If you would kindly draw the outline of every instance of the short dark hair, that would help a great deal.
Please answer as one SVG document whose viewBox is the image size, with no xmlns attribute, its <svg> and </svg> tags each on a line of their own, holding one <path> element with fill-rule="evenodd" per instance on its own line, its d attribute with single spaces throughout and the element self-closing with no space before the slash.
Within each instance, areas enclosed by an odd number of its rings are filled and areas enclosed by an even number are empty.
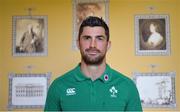
<svg viewBox="0 0 180 112">
<path fill-rule="evenodd" d="M 79 29 L 78 39 L 80 39 L 81 33 L 82 35 L 83 29 L 84 27 L 88 26 L 92 27 L 99 26 L 103 27 L 105 29 L 105 33 L 107 37 L 107 41 L 109 41 L 109 28 L 105 21 L 101 18 L 93 16 L 90 16 L 88 17 L 82 21 L 82 22 Z"/>
</svg>

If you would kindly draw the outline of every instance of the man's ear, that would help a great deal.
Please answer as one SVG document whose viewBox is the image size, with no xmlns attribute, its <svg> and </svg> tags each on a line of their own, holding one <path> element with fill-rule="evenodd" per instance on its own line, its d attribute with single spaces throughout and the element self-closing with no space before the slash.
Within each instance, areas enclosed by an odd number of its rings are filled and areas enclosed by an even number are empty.
<svg viewBox="0 0 180 112">
<path fill-rule="evenodd" d="M 79 45 L 80 47 L 79 43 L 79 39 L 76 40 L 76 45 L 79 50 Z"/>
<path fill-rule="evenodd" d="M 108 51 L 111 47 L 111 41 L 108 41 L 107 49 Z"/>
</svg>

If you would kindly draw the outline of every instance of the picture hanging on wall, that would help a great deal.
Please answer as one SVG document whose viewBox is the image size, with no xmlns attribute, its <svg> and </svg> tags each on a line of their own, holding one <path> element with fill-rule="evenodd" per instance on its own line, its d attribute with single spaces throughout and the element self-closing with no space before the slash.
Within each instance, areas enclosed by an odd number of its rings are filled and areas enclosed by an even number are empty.
<svg viewBox="0 0 180 112">
<path fill-rule="evenodd" d="M 13 56 L 47 56 L 47 42 L 48 37 L 47 22 L 47 16 L 13 16 Z"/>
<path fill-rule="evenodd" d="M 152 108 L 174 108 L 176 107 L 176 103 L 175 86 L 175 72 L 155 73 L 143 73 L 135 72 L 137 73 L 133 73 L 133 79 L 136 84 L 138 90 L 140 95 L 141 102 L 143 107 Z"/>
<path fill-rule="evenodd" d="M 78 31 L 82 21 L 86 18 L 90 16 L 96 16 L 101 18 L 106 21 L 107 25 L 109 23 L 108 19 L 109 13 L 109 0 L 73 0 L 73 37 L 72 46 L 74 50 L 77 50 L 78 49 L 76 43 L 76 42 L 78 38 L 78 32 L 80 31 Z"/>
<path fill-rule="evenodd" d="M 169 16 L 167 15 L 160 15 L 153 14 L 149 15 L 135 15 L 135 47 L 136 55 L 144 56 L 161 55 L 170 55 L 170 37 L 169 20 Z"/>
<path fill-rule="evenodd" d="M 10 110 L 17 109 L 34 108 L 42 108 L 44 107 L 47 94 L 48 89 L 50 82 L 50 78 L 51 74 L 52 73 L 31 74 L 26 73 L 22 74 L 18 74 L 12 73 L 9 76 L 9 92 L 8 109 Z"/>
</svg>

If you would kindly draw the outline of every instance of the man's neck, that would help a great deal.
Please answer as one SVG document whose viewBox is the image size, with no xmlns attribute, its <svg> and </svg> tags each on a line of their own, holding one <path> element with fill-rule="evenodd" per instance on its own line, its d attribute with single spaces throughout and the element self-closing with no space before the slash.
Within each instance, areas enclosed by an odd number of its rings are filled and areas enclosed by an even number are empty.
<svg viewBox="0 0 180 112">
<path fill-rule="evenodd" d="M 81 69 L 84 74 L 85 75 L 90 78 L 92 79 L 90 80 L 94 80 L 93 81 L 100 77 L 104 72 L 106 68 L 106 63 L 104 62 L 99 65 L 87 65 L 86 63 L 82 62 L 81 63 Z"/>
</svg>

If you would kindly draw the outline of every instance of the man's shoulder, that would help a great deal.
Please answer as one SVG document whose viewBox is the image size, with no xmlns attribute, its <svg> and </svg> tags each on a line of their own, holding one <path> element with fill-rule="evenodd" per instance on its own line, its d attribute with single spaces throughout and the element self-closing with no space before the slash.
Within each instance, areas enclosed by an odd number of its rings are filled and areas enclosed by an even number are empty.
<svg viewBox="0 0 180 112">
<path fill-rule="evenodd" d="M 65 81 L 74 79 L 74 75 L 76 72 L 76 68 L 72 69 L 65 73 L 61 75 L 54 80 L 54 82 L 64 82 Z"/>
<path fill-rule="evenodd" d="M 112 69 L 111 70 L 112 78 L 118 80 L 119 80 L 119 82 L 127 83 L 130 84 L 134 84 L 133 80 L 127 76 L 120 72 L 116 70 Z"/>
</svg>

